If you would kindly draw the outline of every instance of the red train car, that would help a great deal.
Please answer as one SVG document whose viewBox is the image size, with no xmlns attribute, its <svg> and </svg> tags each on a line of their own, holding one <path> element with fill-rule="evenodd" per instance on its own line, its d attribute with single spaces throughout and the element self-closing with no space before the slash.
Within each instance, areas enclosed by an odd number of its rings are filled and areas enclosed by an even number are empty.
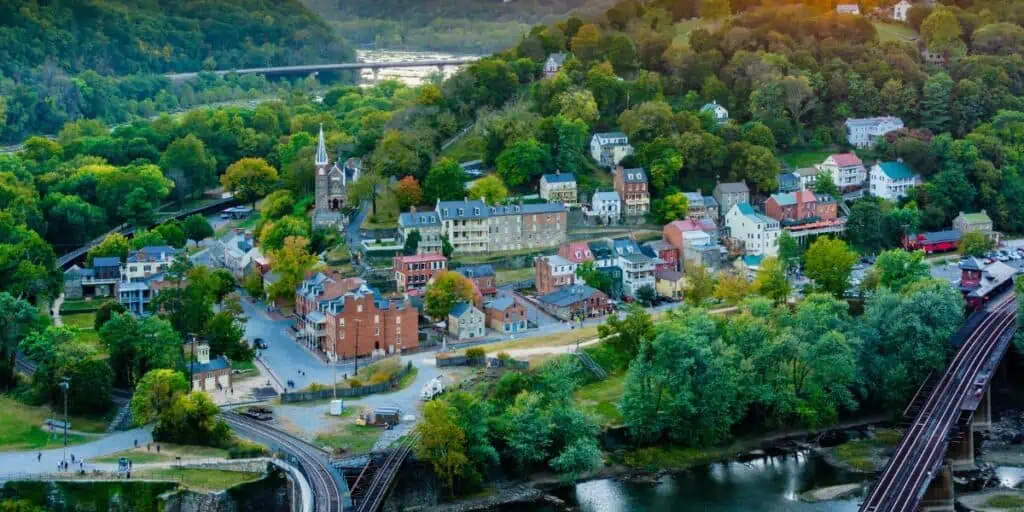
<svg viewBox="0 0 1024 512">
<path fill-rule="evenodd" d="M 961 273 L 960 289 L 964 295 L 969 310 L 980 310 L 993 298 L 1012 288 L 1016 271 L 1013 267 L 998 261 L 987 265 L 975 258 L 969 258 L 960 263 Z"/>
<path fill-rule="evenodd" d="M 923 250 L 929 254 L 954 251 L 958 249 L 961 238 L 960 232 L 955 230 L 950 230 L 946 231 L 931 232 L 912 234 L 905 236 L 903 240 L 903 245 L 906 250 Z"/>
</svg>

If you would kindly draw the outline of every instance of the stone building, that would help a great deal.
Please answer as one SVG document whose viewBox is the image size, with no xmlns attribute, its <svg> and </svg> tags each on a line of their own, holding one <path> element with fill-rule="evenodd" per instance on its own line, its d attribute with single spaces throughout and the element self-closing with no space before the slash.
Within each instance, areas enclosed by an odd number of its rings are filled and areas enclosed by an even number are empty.
<svg viewBox="0 0 1024 512">
<path fill-rule="evenodd" d="M 539 196 L 549 202 L 562 203 L 569 207 L 578 204 L 578 198 L 577 185 L 575 177 L 572 173 L 561 173 L 561 171 L 557 171 L 553 174 L 544 174 L 541 178 L 539 186 Z"/>
<path fill-rule="evenodd" d="M 414 207 L 410 212 L 400 213 L 398 223 L 398 242 L 404 245 L 413 231 L 419 231 L 420 240 L 417 246 L 417 254 L 441 254 L 443 249 L 441 237 L 441 224 L 438 214 L 433 211 L 418 212 Z"/>
<path fill-rule="evenodd" d="M 464 302 L 459 302 L 453 307 L 448 316 L 448 332 L 459 339 L 466 339 L 483 337 L 485 332 L 485 314 L 471 304 Z"/>
<path fill-rule="evenodd" d="M 313 217 L 313 227 L 343 227 L 345 220 L 342 210 L 346 205 L 348 184 L 359 179 L 361 163 L 358 159 L 350 159 L 341 166 L 336 161 L 332 164 L 328 155 L 322 125 L 318 137 L 318 144 L 314 159 L 315 169 L 315 209 Z"/>
<path fill-rule="evenodd" d="M 718 183 L 714 189 L 712 197 L 718 202 L 720 218 L 724 218 L 727 213 L 736 205 L 742 203 L 749 202 L 750 198 L 750 194 L 749 189 L 745 182 L 736 182 Z"/>
<path fill-rule="evenodd" d="M 539 249 L 557 246 L 565 241 L 567 232 L 567 209 L 562 203 L 500 205 L 489 206 L 481 200 L 466 200 L 460 201 L 438 201 L 435 208 L 440 226 L 440 234 L 447 237 L 456 253 L 474 253 Z"/>
</svg>

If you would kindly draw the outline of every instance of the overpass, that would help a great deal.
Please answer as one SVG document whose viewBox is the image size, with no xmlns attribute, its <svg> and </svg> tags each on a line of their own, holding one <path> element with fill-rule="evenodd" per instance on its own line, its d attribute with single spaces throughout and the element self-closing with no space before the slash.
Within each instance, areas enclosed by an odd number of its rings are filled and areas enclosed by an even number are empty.
<svg viewBox="0 0 1024 512">
<path fill-rule="evenodd" d="M 972 316 L 965 327 L 969 332 L 952 361 L 942 375 L 928 380 L 920 389 L 905 412 L 906 416 L 913 415 L 913 420 L 886 466 L 860 506 L 860 512 L 955 511 L 952 466 L 963 464 L 974 465 L 973 431 L 975 427 L 991 423 L 988 390 L 990 381 L 1007 350 L 1017 327 L 1017 304 L 1015 295 L 1011 294 L 983 311 Z"/>
<path fill-rule="evenodd" d="M 478 61 L 477 57 L 470 58 L 438 59 L 407 61 L 379 62 L 358 62 L 336 63 L 250 68 L 212 71 L 215 75 L 220 76 L 231 74 L 245 75 L 250 74 L 279 75 L 307 75 L 320 72 L 329 71 L 370 69 L 375 70 L 391 68 L 436 67 L 440 69 L 450 66 L 459 66 L 468 64 Z M 163 76 L 173 81 L 191 80 L 199 76 L 200 72 L 187 72 L 185 73 L 168 73 Z"/>
</svg>

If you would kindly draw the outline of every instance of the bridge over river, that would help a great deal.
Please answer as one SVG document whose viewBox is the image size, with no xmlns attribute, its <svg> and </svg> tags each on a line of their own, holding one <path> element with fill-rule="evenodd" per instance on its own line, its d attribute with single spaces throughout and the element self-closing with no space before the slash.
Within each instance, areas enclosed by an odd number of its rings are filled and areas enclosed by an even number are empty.
<svg viewBox="0 0 1024 512">
<path fill-rule="evenodd" d="M 230 74 L 262 74 L 270 76 L 291 75 L 307 75 L 327 71 L 350 70 L 361 70 L 365 69 L 376 70 L 391 68 L 435 67 L 441 70 L 451 66 L 461 66 L 475 62 L 478 57 L 464 57 L 460 58 L 395 61 L 331 63 L 234 69 L 228 70 L 218 70 L 211 72 L 219 76 Z M 185 73 L 171 73 L 164 75 L 172 81 L 190 80 L 199 76 L 200 72 L 187 72 Z"/>
</svg>

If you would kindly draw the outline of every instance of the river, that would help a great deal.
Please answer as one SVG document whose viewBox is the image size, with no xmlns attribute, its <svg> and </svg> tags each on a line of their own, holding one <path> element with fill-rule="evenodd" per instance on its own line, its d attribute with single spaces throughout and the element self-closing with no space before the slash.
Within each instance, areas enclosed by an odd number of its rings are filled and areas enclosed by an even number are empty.
<svg viewBox="0 0 1024 512">
<path fill-rule="evenodd" d="M 438 52 L 427 52 L 392 50 L 361 50 L 356 50 L 357 61 L 364 62 L 383 62 L 437 60 L 447 60 L 479 57 L 475 55 L 460 55 Z M 411 68 L 388 68 L 380 69 L 376 76 L 378 81 L 383 80 L 394 79 L 413 87 L 423 84 L 433 74 L 438 72 L 438 67 L 415 67 Z M 375 84 L 373 70 L 362 70 L 360 83 L 364 86 L 371 86 Z M 458 70 L 460 66 L 446 66 L 443 71 L 445 79 L 449 78 Z"/>
<path fill-rule="evenodd" d="M 735 462 L 711 464 L 664 477 L 656 484 L 631 483 L 612 479 L 597 480 L 576 484 L 573 488 L 554 494 L 582 512 L 698 512 L 844 512 L 857 510 L 857 499 L 851 499 L 812 503 L 801 502 L 798 498 L 801 493 L 818 488 L 865 481 L 866 475 L 846 472 L 832 467 L 817 455 L 806 453 L 766 458 L 744 463 Z M 500 509 L 501 512 L 551 512 L 557 509 L 533 505 L 510 505 Z"/>
</svg>

